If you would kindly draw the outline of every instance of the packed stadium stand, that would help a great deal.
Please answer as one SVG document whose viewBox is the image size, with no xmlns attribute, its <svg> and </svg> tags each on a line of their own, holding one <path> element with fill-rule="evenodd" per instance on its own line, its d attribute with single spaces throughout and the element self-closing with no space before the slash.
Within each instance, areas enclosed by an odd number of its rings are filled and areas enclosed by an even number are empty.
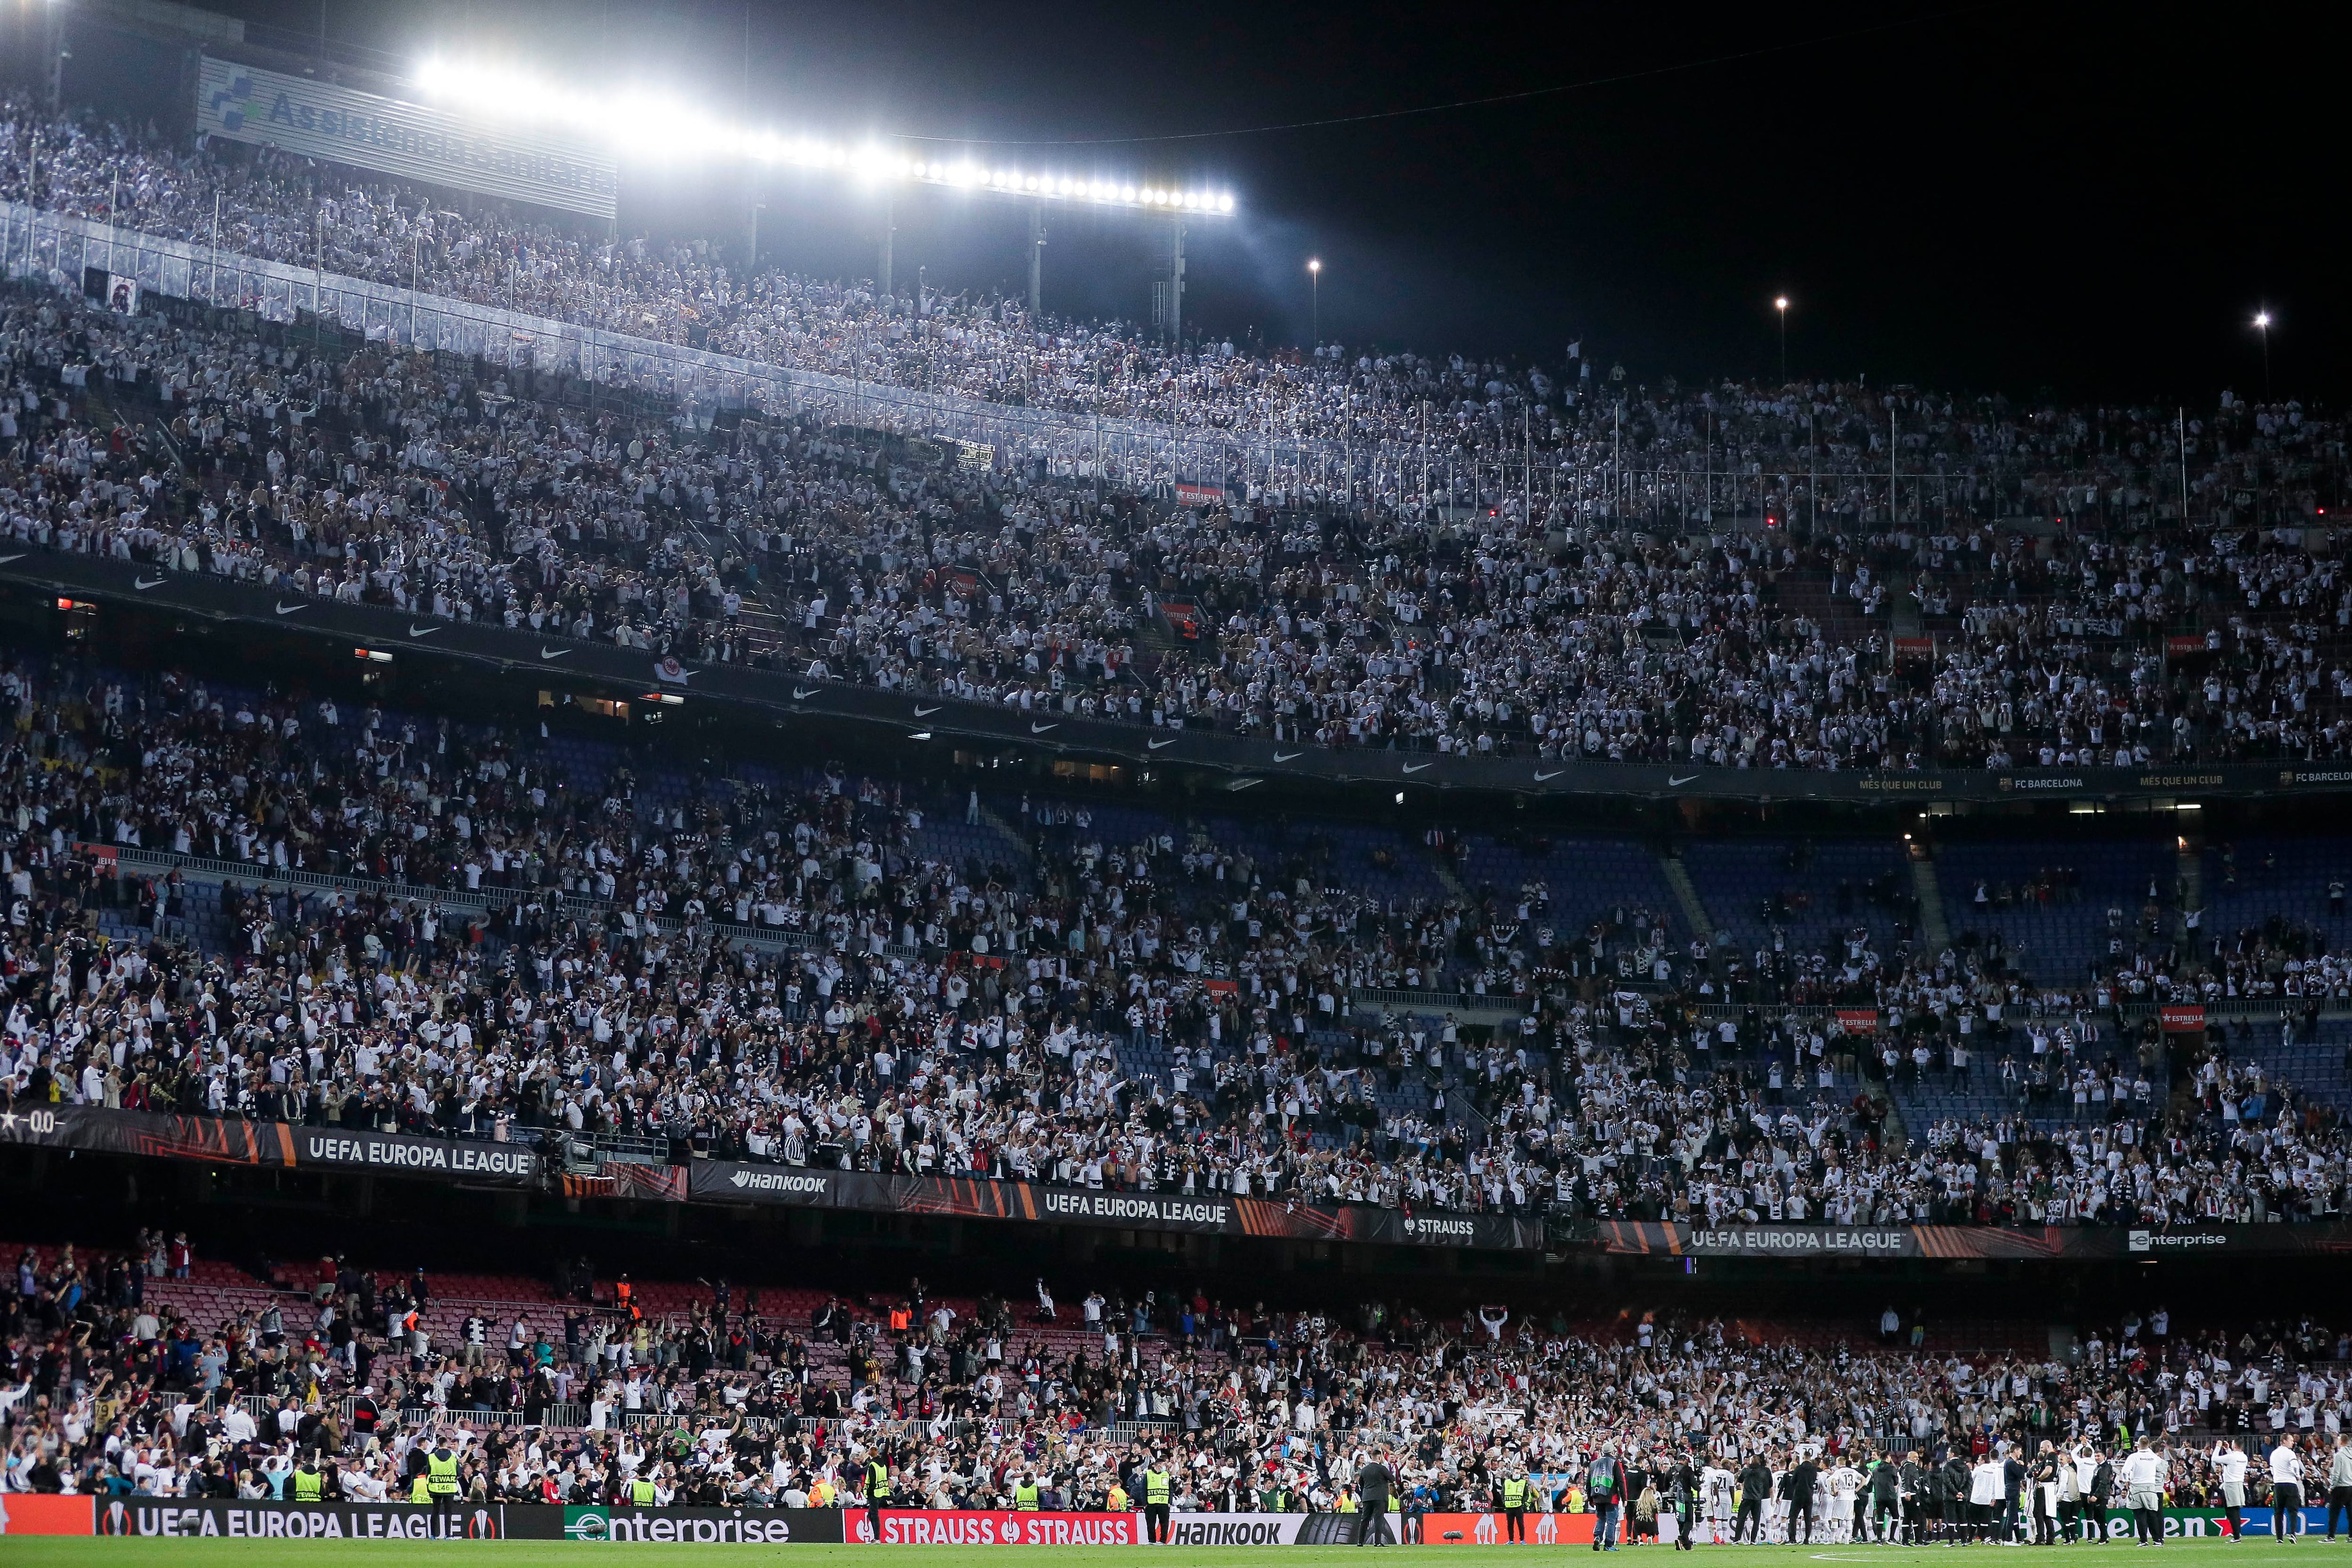
<svg viewBox="0 0 2352 1568">
<path fill-rule="evenodd" d="M 599 384 L 191 297 L 115 309 L 28 238 L 0 291 L 0 1159 L 28 1195 L 0 1310 L 9 1490 L 161 1497 L 406 1499 L 447 1437 L 470 1500 L 788 1507 L 1108 1508 L 1164 1459 L 1184 1512 L 1346 1511 L 1378 1458 L 1412 1516 L 1480 1509 L 1532 1471 L 1546 1510 L 1660 1485 L 1697 1500 L 1811 1464 L 1847 1501 L 1874 1459 L 1920 1499 L 2014 1451 L 2057 1489 L 2147 1437 L 2167 1446 L 2180 1507 L 2211 1501 L 2228 1442 L 2337 1441 L 2352 1342 L 2287 1298 L 2255 1308 L 2157 1253 L 2173 1238 L 2339 1255 L 2352 1154 L 2351 843 L 2320 808 L 2174 802 L 1927 813 L 1931 790 L 1842 812 L 1269 789 L 1153 773 L 1155 750 L 1189 729 L 1338 752 L 1664 763 L 1700 776 L 2326 763 L 2352 747 L 2352 594 L 2315 519 L 2341 492 L 2341 416 L 2298 404 L 2072 410 L 1852 384 L 1572 388 L 1532 367 L 1420 354 L 1257 353 L 958 299 L 730 267 L 704 237 L 600 233 L 347 171 L 16 98 L 0 107 L 0 194 L 24 211 L 218 246 L 784 368 L 1019 405 L 1040 418 L 1227 431 L 1279 395 L 1306 439 L 1363 443 L 1369 468 L 1307 481 L 1075 467 L 810 409 L 698 406 L 633 371 Z M 690 684 L 715 668 L 1128 726 L 1144 749 L 1117 763 L 965 750 L 952 734 L 747 717 Z M 656 692 L 432 660 L 435 628 L 469 624 L 644 654 Z M 376 1172 L 305 1168 L 296 1141 L 331 1132 L 407 1163 L 528 1153 L 528 1181 L 425 1183 Z M 136 595 L 187 582 L 266 590 L 279 626 L 222 637 Z M 388 605 L 411 626 L 399 656 L 297 638 L 316 605 Z M 751 1196 L 859 1178 L 909 1197 L 897 1211 L 752 1213 Z M 131 595 L 96 606 L 48 590 L 42 563 L 81 557 L 132 573 Z M 1454 411 L 1445 492 L 1395 459 L 1430 401 Z M 1739 1240 L 1848 1252 L 1711 1281 Z M 1508 1267 L 1438 1251 L 1478 1222 L 1512 1226 Z M 1756 481 L 1734 503 L 1678 482 L 1730 452 Z M 1874 501 L 1884 438 L 1939 481 Z M 2288 477 L 2260 512 L 2233 481 L 2250 452 Z M 2149 1280 L 2188 1278 L 2199 1305 L 2176 1321 Z M 908 1257 L 947 1284 L 879 1283 Z M 1882 1245 L 1920 1270 L 1864 1275 Z"/>
</svg>

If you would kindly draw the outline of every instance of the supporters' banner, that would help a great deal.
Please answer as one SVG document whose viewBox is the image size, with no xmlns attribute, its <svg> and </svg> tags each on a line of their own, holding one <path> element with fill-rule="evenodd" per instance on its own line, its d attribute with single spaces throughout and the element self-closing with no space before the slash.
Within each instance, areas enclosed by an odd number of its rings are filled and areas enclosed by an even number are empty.
<svg viewBox="0 0 2352 1568">
<path fill-rule="evenodd" d="M 546 1522 L 541 1516 L 560 1516 L 560 1536 L 572 1542 L 720 1545 L 810 1543 L 839 1544 L 845 1541 L 844 1512 L 828 1509 L 772 1510 L 691 1507 L 567 1506 L 561 1508 L 531 1508 L 512 1533 L 518 1538 L 538 1538 Z"/>
<path fill-rule="evenodd" d="M 1535 1249 L 1544 1246 L 1544 1227 L 1538 1220 L 1489 1215 L 1416 1214 L 1359 1205 L 1329 1206 L 1211 1194 L 1195 1196 L 1054 1187 L 1027 1182 L 905 1176 L 801 1167 L 696 1160 L 689 1171 L 689 1196 L 698 1201 L 748 1202 L 853 1210 L 1090 1225 L 1129 1229 L 1496 1249 Z"/>
<path fill-rule="evenodd" d="M 494 1504 L 461 1504 L 452 1511 L 445 1531 L 436 1531 L 431 1505 L 351 1502 L 285 1503 L 258 1500 L 188 1500 L 128 1497 L 98 1501 L 95 1531 L 100 1535 L 152 1539 L 357 1540 L 426 1543 L 451 1539 L 502 1539 L 509 1535 L 509 1507 Z M 538 1507 L 528 1511 L 544 1516 L 557 1510 Z"/>
<path fill-rule="evenodd" d="M 83 269 L 83 291 L 86 298 L 123 315 L 136 315 L 139 311 L 140 285 L 136 278 L 110 272 L 101 268 L 87 267 Z"/>
<path fill-rule="evenodd" d="M 1420 1543 L 1426 1545 L 1455 1544 L 1491 1545 L 1514 1543 L 1507 1515 L 1493 1512 L 1473 1513 L 1429 1513 L 1419 1516 Z M 1592 1545 L 1597 1516 L 1588 1513 L 1528 1513 L 1521 1518 L 1522 1531 L 1516 1542 L 1539 1546 Z"/>
<path fill-rule="evenodd" d="M 179 1114 L 160 1114 L 60 1104 L 0 1109 L 0 1142 L 146 1156 L 195 1159 L 215 1163 L 353 1169 L 505 1185 L 527 1184 L 538 1181 L 541 1156 L 521 1145 L 394 1136 L 371 1131 Z"/>
<path fill-rule="evenodd" d="M 608 1161 L 593 1175 L 563 1174 L 561 1188 L 567 1197 L 599 1197 L 674 1202 L 686 1201 L 687 1171 L 684 1167 Z"/>
<path fill-rule="evenodd" d="M 86 1496 L 60 1496 L 0 1491 L 0 1536 L 88 1536 L 93 1533 L 93 1500 Z"/>
<path fill-rule="evenodd" d="M 1695 1226 L 1671 1222 L 1600 1221 L 1590 1244 L 1607 1252 L 1733 1258 L 1885 1257 L 1960 1258 L 2089 1258 L 2147 1256 L 2189 1257 L 2230 1254 L 2329 1254 L 2352 1252 L 2352 1227 L 2340 1223 L 2195 1226 L 2167 1229 L 2102 1226 L 1745 1225 Z"/>
<path fill-rule="evenodd" d="M 2158 1007 L 2158 1017 L 2162 1030 L 2168 1033 L 2202 1033 L 2206 1026 L 2206 1011 L 2201 1005 L 2168 1005 Z"/>
<path fill-rule="evenodd" d="M 881 1510 L 881 1545 L 961 1548 L 977 1546 L 1134 1546 L 1146 1541 L 1140 1514 L 992 1510 Z M 860 1511 L 847 1516 L 845 1533 L 853 1543 L 874 1543 L 873 1523 Z"/>
<path fill-rule="evenodd" d="M 589 139 L 518 124 L 493 121 L 207 57 L 202 60 L 195 104 L 198 132 L 437 184 L 608 218 L 614 216 L 618 170 L 612 151 Z"/>
</svg>

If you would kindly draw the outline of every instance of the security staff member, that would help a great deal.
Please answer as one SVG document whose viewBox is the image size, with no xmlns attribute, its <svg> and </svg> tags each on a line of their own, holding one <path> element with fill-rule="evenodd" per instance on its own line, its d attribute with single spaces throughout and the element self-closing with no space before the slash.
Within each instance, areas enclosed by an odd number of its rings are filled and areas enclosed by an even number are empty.
<svg viewBox="0 0 2352 1568">
<path fill-rule="evenodd" d="M 323 1480 L 318 1467 L 317 1453 L 313 1450 L 294 1471 L 290 1479 L 290 1490 L 293 1500 L 299 1502 L 319 1502 L 323 1497 Z"/>
<path fill-rule="evenodd" d="M 433 1510 L 433 1534 L 436 1539 L 447 1539 L 458 1490 L 458 1459 L 445 1437 L 438 1440 L 427 1458 L 426 1481 Z"/>
<path fill-rule="evenodd" d="M 1518 1464 L 1515 1463 L 1497 1489 L 1499 1504 L 1505 1516 L 1507 1542 L 1525 1542 L 1524 1521 L 1528 1500 L 1528 1483 Z"/>
<path fill-rule="evenodd" d="M 1022 1482 L 1014 1489 L 1014 1507 L 1016 1511 L 1030 1512 L 1039 1511 L 1041 1490 L 1034 1471 L 1024 1472 Z"/>
<path fill-rule="evenodd" d="M 889 1465 L 877 1454 L 869 1459 L 866 1468 L 867 1510 L 872 1541 L 878 1544 L 884 1540 L 880 1512 L 889 1502 L 892 1491 Z"/>
<path fill-rule="evenodd" d="M 658 1504 L 657 1482 L 651 1474 L 641 1472 L 634 1477 L 630 1485 L 630 1500 L 636 1507 L 653 1507 Z"/>
<path fill-rule="evenodd" d="M 1161 1459 L 1155 1456 L 1144 1475 L 1144 1498 L 1149 1543 L 1166 1543 L 1169 1539 L 1172 1485 L 1171 1479 Z"/>
</svg>

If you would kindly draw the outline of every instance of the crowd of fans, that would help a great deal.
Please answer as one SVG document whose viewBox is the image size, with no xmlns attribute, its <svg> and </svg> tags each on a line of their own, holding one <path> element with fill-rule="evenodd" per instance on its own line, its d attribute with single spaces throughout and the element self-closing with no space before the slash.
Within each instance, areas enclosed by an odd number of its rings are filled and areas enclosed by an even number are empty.
<svg viewBox="0 0 2352 1568">
<path fill-rule="evenodd" d="M 2299 927 L 2181 944 L 2122 940 L 2095 980 L 2022 976 L 1994 938 L 1931 954 L 1905 921 L 1732 954 L 1639 906 L 1555 912 L 1541 888 L 1378 897 L 1350 884 L 1312 834 L 1257 857 L 1191 821 L 1097 833 L 1082 808 L 1024 810 L 1002 864 L 942 848 L 936 819 L 957 805 L 831 773 L 577 772 L 542 740 L 287 693 L 18 659 L 0 681 L 16 715 L 11 945 L 18 960 L 0 1068 L 16 1093 L 447 1133 L 665 1137 L 704 1153 L 1195 1193 L 1649 1218 L 2137 1221 L 2338 1213 L 2345 1162 L 2335 1113 L 2228 1063 L 2177 1096 L 2150 1040 L 2113 1037 L 2119 1002 L 2343 990 L 2342 964 Z M 1160 726 L 1207 723 L 1295 741 L 1771 765 L 1991 762 L 2210 757 L 2333 735 L 2352 677 L 2326 666 L 2334 563 L 2217 510 L 2192 533 L 2121 502 L 2109 527 L 2045 536 L 1895 518 L 1707 541 L 1516 514 L 1434 542 L 1377 510 L 1307 528 L 1264 507 L 1179 508 L 1038 472 L 971 470 L 813 422 L 749 423 L 727 437 L 388 346 L 125 316 L 34 288 L 0 312 L 0 525 L 11 542 L 647 649 Z M 291 246 L 284 214 L 334 201 L 338 268 L 380 268 L 428 217 L 478 290 L 500 248 L 380 187 L 328 190 L 329 173 L 194 148 L 167 157 L 120 131 L 42 121 L 19 108 L 0 132 L 0 164 L 50 205 L 123 194 L 123 222 L 166 227 L 222 188 L 242 247 Z M 225 952 L 184 942 L 186 887 L 94 867 L 78 843 L 236 861 Z M 1357 990 L 1448 986 L 1519 1000 L 1526 1024 L 1482 1041 L 1439 1019 L 1351 1014 Z M 2017 1114 L 1896 1130 L 1877 1093 L 1927 1078 L 2000 1084 Z M 1957 641 L 1924 668 L 1895 658 L 1870 616 L 1899 568 Z M 490 909 L 253 887 L 292 868 L 495 897 Z M 2211 440 L 2325 447 L 2315 422 L 2233 406 Z M 2106 424 L 2030 419 L 1991 447 L 2103 447 Z M 1873 1007 L 1886 1028 L 1864 1045 L 1822 1018 L 1827 1004 Z M 86 928 L 92 904 L 112 903 L 141 939 L 108 944 Z M 551 245 L 523 270 L 557 288 L 586 264 Z M 2147 643 L 2228 610 L 2192 652 Z M 1690 1005 L 1752 1003 L 1740 1022 Z"/>
<path fill-rule="evenodd" d="M 1942 959 L 1902 958 L 1899 982 L 1853 983 L 1888 1018 L 1878 1041 L 1842 1034 L 1826 1008 L 1696 1011 L 1685 999 L 1717 984 L 1698 959 L 1674 960 L 1662 916 L 1606 908 L 1559 941 L 1546 894 L 1506 926 L 1491 903 L 1376 897 L 1348 886 L 1311 827 L 1259 855 L 1171 816 L 1105 836 L 1084 807 L 1026 801 L 991 859 L 944 838 L 933 802 L 833 769 L 793 775 L 718 764 L 635 772 L 617 750 L 569 753 L 549 740 L 269 692 L 18 657 L 0 668 L 7 744 L 10 1001 L 0 1032 L 0 1086 L 20 1097 L 455 1136 L 664 1139 L 686 1153 L 925 1173 L 1017 1176 L 1093 1187 L 1587 1216 L 1907 1223 L 2147 1223 L 2338 1214 L 2346 1177 L 2341 1118 L 2219 1053 L 2189 1064 L 2175 1094 L 2150 1041 L 2110 1042 L 2114 1012 Z M 1467 1033 L 1449 1019 L 1354 1010 L 1359 990 L 1473 972 L 1526 1010 L 1516 1027 Z M 1996 1125 L 1889 1127 L 1885 1090 L 1984 1072 L 2011 1089 L 2016 1112 Z M 124 847 L 226 864 L 216 923 L 198 926 L 188 875 L 101 858 Z M 320 892 L 270 885 L 294 869 L 394 886 Z"/>
<path fill-rule="evenodd" d="M 1855 1529 L 1854 1484 L 1878 1462 L 1901 1467 L 1890 1512 L 1919 1540 L 1957 1528 L 2005 1534 L 2025 1520 L 1941 1509 L 1971 1499 L 1969 1471 L 2015 1458 L 2022 1467 L 1991 1501 L 2048 1480 L 2068 1500 L 2127 1501 L 2115 1477 L 2136 1448 L 2158 1454 L 2166 1506 L 2220 1507 L 2231 1458 L 2295 1444 L 2318 1481 L 2343 1449 L 2347 1339 L 2310 1320 L 2178 1331 L 2163 1307 L 2037 1351 L 1928 1349 L 1927 1324 L 1887 1310 L 1877 1335 L 1774 1331 L 1650 1313 L 1604 1325 L 1532 1320 L 1500 1304 L 1463 1309 L 1458 1322 L 1374 1299 L 1343 1312 L 1214 1302 L 1201 1291 L 1091 1292 L 1081 1310 L 1057 1309 L 1041 1279 L 1034 1310 L 992 1297 L 959 1304 L 925 1294 L 824 1304 L 789 1320 L 724 1280 L 684 1311 L 582 1307 L 509 1328 L 473 1310 L 444 1343 L 416 1326 L 428 1287 L 329 1261 L 312 1287 L 209 1323 L 153 1301 L 190 1254 L 155 1231 L 128 1253 L 25 1250 L 0 1300 L 7 1489 L 121 1496 L 291 1498 L 298 1483 L 358 1501 L 415 1497 L 428 1451 L 457 1452 L 466 1500 L 859 1508 L 873 1500 L 901 1508 L 1010 1509 L 1029 1488 L 1043 1509 L 1136 1508 L 1148 1468 L 1165 1473 L 1176 1511 L 1354 1512 L 1368 1466 L 1383 1464 L 1403 1515 L 1486 1510 L 1519 1496 L 1531 1510 L 1685 1516 L 1693 1533 L 1735 1527 L 1734 1487 L 1782 1532 L 1792 1511 Z"/>
<path fill-rule="evenodd" d="M 787 425 L 725 443 L 682 437 L 671 422 L 568 412 L 379 345 L 347 359 L 131 323 L 93 324 L 56 304 L 51 331 L 97 340 L 77 354 L 19 324 L 20 362 L 148 374 L 197 469 L 234 476 L 200 526 L 173 510 L 131 548 L 333 593 L 623 641 L 694 660 L 755 659 L 813 676 L 1148 724 L 1210 726 L 1294 742 L 1748 767 L 2068 767 L 2342 754 L 2352 594 L 2321 542 L 2343 432 L 2296 405 L 2223 406 L 2179 429 L 2159 411 L 2030 409 L 1857 385 L 1674 390 L 1615 382 L 1578 397 L 1538 374 L 1398 356 L 1171 352 L 1116 328 L 1030 321 L 1009 301 L 878 300 L 868 290 L 728 268 L 705 244 L 606 243 L 498 216 L 438 211 L 419 194 L 262 150 L 168 145 L 120 125 L 47 119 L 18 102 L 0 128 L 0 191 L 147 230 L 207 238 L 217 195 L 230 249 L 396 280 L 659 337 L 691 336 L 784 363 L 1041 405 L 1318 437 L 1417 442 L 1423 403 L 1444 409 L 1447 468 L 1488 476 L 1455 493 L 1473 520 L 1429 529 L 1403 460 L 1339 500 L 1234 490 L 1203 511 L 1017 461 L 979 471 L 914 458 L 907 442 Z M 1731 499 L 1678 478 L 1634 485 L 1629 448 L 1645 471 L 1718 473 L 1774 527 L 1742 528 Z M 2186 520 L 2158 471 L 2184 443 L 2196 490 Z M 1538 449 L 1559 474 L 1501 483 L 1503 459 Z M 1869 489 L 1889 460 L 1916 473 L 1896 494 Z"/>
</svg>

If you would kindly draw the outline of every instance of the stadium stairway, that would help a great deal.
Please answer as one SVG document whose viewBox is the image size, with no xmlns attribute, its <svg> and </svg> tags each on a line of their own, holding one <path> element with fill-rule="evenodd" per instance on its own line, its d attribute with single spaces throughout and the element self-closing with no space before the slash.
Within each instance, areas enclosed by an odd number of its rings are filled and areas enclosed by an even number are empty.
<svg viewBox="0 0 2352 1568">
<path fill-rule="evenodd" d="M 1910 864 L 1914 889 L 1920 917 L 1922 933 L 1929 954 L 1940 954 L 1951 947 L 1951 936 L 1932 858 L 1924 856 L 1911 859 Z"/>
<path fill-rule="evenodd" d="M 1712 918 L 1677 848 L 1675 852 L 1659 854 L 1658 860 L 1662 879 L 1674 895 L 1686 925 L 1698 940 L 1706 941 L 1713 952 L 1718 928 Z"/>
</svg>

